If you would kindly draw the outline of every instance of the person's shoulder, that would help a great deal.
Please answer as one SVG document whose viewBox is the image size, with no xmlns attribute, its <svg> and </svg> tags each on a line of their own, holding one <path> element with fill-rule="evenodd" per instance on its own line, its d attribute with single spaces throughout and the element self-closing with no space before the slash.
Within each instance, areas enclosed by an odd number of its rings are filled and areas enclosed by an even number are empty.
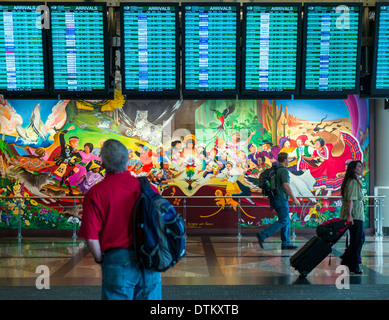
<svg viewBox="0 0 389 320">
<path fill-rule="evenodd" d="M 140 182 L 138 178 L 132 175 L 130 171 L 126 171 L 122 173 L 121 177 L 122 179 L 126 179 L 127 180 L 128 178 L 129 183 L 134 185 L 136 186 L 140 186 Z"/>
<path fill-rule="evenodd" d="M 276 171 L 276 175 L 280 177 L 281 177 L 281 179 L 286 181 L 287 179 L 288 181 L 289 173 L 288 169 L 284 166 L 279 164 L 278 166 L 277 164 Z"/>
<path fill-rule="evenodd" d="M 283 165 L 282 164 L 278 164 L 276 167 L 277 172 L 283 173 L 288 172 L 287 168 Z"/>
<path fill-rule="evenodd" d="M 347 182 L 347 186 L 354 188 L 355 187 L 359 187 L 360 185 L 357 179 L 352 179 Z"/>
</svg>

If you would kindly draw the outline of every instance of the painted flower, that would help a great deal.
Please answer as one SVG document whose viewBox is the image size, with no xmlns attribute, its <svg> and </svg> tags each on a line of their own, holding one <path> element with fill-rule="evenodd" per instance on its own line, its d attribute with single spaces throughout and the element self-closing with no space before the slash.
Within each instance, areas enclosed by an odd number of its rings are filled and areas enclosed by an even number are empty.
<svg viewBox="0 0 389 320">
<path fill-rule="evenodd" d="M 24 223 L 25 221 L 26 226 L 30 226 L 30 224 L 29 220 L 25 220 Z"/>
<path fill-rule="evenodd" d="M 342 200 L 338 200 L 334 202 L 335 207 L 341 207 L 342 205 Z"/>
<path fill-rule="evenodd" d="M 70 217 L 67 221 L 69 223 L 79 223 L 80 225 L 80 220 L 78 218 L 74 217 Z"/>
<path fill-rule="evenodd" d="M 329 203 L 330 205 L 329 200 L 329 199 L 326 198 L 322 200 L 323 207 L 327 207 L 325 208 L 329 207 Z"/>
<path fill-rule="evenodd" d="M 16 205 L 14 202 L 7 202 L 6 204 L 8 208 L 12 210 Z"/>
<path fill-rule="evenodd" d="M 4 213 L 0 215 L 1 218 L 0 221 L 4 221 L 7 226 L 9 226 L 9 220 L 12 216 Z"/>
<path fill-rule="evenodd" d="M 327 210 L 331 211 L 335 211 L 337 209 L 333 206 L 328 206 L 330 207 L 324 207 L 320 208 L 320 213 L 326 212 Z"/>
</svg>

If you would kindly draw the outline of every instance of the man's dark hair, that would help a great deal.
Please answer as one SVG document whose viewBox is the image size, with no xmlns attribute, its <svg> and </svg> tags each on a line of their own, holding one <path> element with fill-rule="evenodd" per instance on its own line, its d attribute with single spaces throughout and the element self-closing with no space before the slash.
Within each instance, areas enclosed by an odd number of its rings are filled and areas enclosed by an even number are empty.
<svg viewBox="0 0 389 320">
<path fill-rule="evenodd" d="M 278 163 L 280 163 L 284 162 L 284 160 L 288 158 L 288 154 L 284 152 L 280 152 L 278 155 Z"/>
</svg>

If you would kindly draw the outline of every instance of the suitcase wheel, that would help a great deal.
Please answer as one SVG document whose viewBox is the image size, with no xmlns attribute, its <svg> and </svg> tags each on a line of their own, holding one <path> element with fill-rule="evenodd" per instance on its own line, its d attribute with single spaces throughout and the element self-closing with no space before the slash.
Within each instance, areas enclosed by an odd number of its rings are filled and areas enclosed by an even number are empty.
<svg viewBox="0 0 389 320">
<path fill-rule="evenodd" d="M 306 278 L 308 274 L 308 272 L 306 271 L 302 271 L 301 270 L 300 275 L 299 277 L 302 278 Z"/>
</svg>

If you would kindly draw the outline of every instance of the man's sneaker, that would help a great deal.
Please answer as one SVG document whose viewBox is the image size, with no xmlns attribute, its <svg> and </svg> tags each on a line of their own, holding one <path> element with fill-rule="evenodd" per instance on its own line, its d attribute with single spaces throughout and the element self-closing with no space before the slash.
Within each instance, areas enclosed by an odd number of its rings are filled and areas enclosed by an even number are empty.
<svg viewBox="0 0 389 320">
<path fill-rule="evenodd" d="M 291 245 L 285 245 L 281 247 L 281 249 L 286 250 L 297 249 L 297 246 Z"/>
<path fill-rule="evenodd" d="M 262 237 L 261 237 L 260 233 L 258 233 L 256 234 L 260 247 L 263 249 L 264 248 L 263 243 Z"/>
</svg>

